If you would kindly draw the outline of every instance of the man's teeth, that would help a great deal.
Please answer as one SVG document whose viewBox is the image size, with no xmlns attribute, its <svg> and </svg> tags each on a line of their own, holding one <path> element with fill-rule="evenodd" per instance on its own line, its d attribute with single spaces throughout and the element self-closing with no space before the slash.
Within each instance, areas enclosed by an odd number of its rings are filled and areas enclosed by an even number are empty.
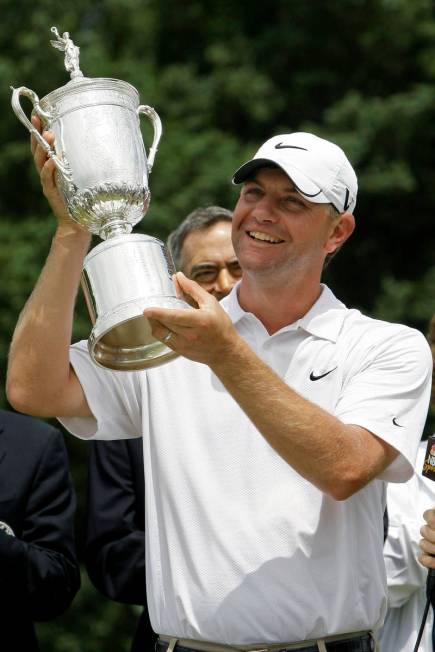
<svg viewBox="0 0 435 652">
<path fill-rule="evenodd" d="M 282 240 L 277 238 L 275 238 L 265 233 L 253 231 L 252 231 L 248 233 L 252 238 L 256 239 L 273 243 L 277 243 L 282 242 Z"/>
</svg>

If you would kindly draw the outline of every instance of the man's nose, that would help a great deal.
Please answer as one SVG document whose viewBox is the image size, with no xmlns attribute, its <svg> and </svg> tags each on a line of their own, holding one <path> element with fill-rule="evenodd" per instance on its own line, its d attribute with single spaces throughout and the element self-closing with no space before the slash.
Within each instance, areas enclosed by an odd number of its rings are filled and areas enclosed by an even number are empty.
<svg viewBox="0 0 435 652">
<path fill-rule="evenodd" d="M 252 211 L 251 210 L 251 214 L 259 223 L 268 222 L 277 222 L 277 217 L 273 200 L 269 197 L 263 196 L 255 205 Z"/>
<path fill-rule="evenodd" d="M 230 272 L 226 267 L 220 269 L 215 281 L 214 286 L 215 291 L 221 295 L 224 296 L 230 292 L 232 288 L 235 284 L 237 280 Z"/>
</svg>

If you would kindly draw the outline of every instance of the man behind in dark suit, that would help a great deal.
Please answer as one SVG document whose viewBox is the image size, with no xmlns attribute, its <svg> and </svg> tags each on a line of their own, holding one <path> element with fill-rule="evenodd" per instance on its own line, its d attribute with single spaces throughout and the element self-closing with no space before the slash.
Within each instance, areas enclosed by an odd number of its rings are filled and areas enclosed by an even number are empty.
<svg viewBox="0 0 435 652">
<path fill-rule="evenodd" d="M 75 507 L 75 496 L 69 472 L 68 459 L 62 433 L 44 422 L 19 414 L 0 410 L 0 648 L 6 650 L 24 650 L 28 652 L 37 652 L 39 648 L 34 627 L 34 622 L 54 619 L 66 610 L 80 587 L 80 573 L 75 554 L 73 523 Z"/>
<path fill-rule="evenodd" d="M 132 652 L 137 652 L 149 649 L 156 637 L 151 627 L 146 606 L 145 576 L 144 493 L 144 475 L 142 438 L 99 442 L 91 441 L 88 471 L 88 516 L 86 553 L 86 565 L 91 581 L 101 593 L 110 599 L 124 603 L 144 606 L 132 644 Z M 174 260 L 175 267 L 197 282 L 219 300 L 228 294 L 241 275 L 241 270 L 235 255 L 231 241 L 231 227 L 232 213 L 223 208 L 213 206 L 195 209 L 169 236 L 168 245 Z"/>
</svg>

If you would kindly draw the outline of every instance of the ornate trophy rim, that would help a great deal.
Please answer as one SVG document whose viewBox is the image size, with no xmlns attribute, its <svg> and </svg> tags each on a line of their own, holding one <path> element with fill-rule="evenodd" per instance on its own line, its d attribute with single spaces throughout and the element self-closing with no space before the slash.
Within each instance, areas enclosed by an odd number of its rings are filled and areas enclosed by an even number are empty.
<svg viewBox="0 0 435 652">
<path fill-rule="evenodd" d="M 168 347 L 163 342 L 154 339 L 151 335 L 135 346 L 125 347 L 105 342 L 105 337 L 117 330 L 122 330 L 131 326 L 134 328 L 141 324 L 147 330 L 151 329 L 142 313 L 145 308 L 158 306 L 168 308 L 175 308 L 184 309 L 189 308 L 184 301 L 173 296 L 163 295 L 151 295 L 129 301 L 117 306 L 110 315 L 106 315 L 106 323 L 95 323 L 88 340 L 88 349 L 91 356 L 97 365 L 115 371 L 130 371 L 147 369 L 158 366 L 179 356 L 180 355 Z"/>
<path fill-rule="evenodd" d="M 71 81 L 43 96 L 39 101 L 42 108 L 45 108 L 45 105 L 51 105 L 57 102 L 65 96 L 71 96 L 88 90 L 93 91 L 97 88 L 100 90 L 106 90 L 123 91 L 139 104 L 139 93 L 135 87 L 128 82 L 114 78 L 87 78 L 83 77 Z"/>
</svg>

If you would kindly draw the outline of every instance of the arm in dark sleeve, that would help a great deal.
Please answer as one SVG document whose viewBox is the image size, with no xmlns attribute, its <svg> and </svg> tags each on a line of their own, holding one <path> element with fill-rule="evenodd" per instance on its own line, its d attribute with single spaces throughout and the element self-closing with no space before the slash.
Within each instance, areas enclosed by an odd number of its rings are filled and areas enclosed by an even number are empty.
<svg viewBox="0 0 435 652">
<path fill-rule="evenodd" d="M 15 537 L 0 531 L 0 600 L 5 604 L 17 603 L 21 609 L 25 610 L 34 621 L 52 619 L 59 615 L 68 607 L 80 586 L 80 570 L 75 556 L 74 527 L 75 496 L 69 472 L 68 458 L 63 436 L 59 431 L 52 429 L 52 433 L 48 440 L 31 482 L 26 499 L 19 507 L 22 512 L 22 527 Z"/>
<path fill-rule="evenodd" d="M 121 602 L 132 604 L 145 605 L 146 598 L 145 587 L 144 495 L 144 478 L 142 444 L 141 438 L 131 440 L 101 441 L 90 442 L 90 453 L 88 471 L 88 510 L 85 560 L 89 577 L 99 591 L 108 598 Z"/>
</svg>

